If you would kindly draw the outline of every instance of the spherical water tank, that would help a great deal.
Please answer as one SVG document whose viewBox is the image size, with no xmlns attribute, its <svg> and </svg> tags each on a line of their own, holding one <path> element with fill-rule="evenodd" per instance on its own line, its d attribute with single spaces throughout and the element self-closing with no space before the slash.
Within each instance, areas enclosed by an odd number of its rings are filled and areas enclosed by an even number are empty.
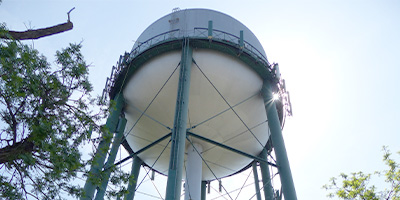
<svg viewBox="0 0 400 200">
<path fill-rule="evenodd" d="M 137 40 L 131 52 L 124 57 L 125 67 L 119 71 L 112 94 L 122 90 L 126 101 L 125 116 L 128 121 L 125 131 L 127 142 L 132 150 L 136 152 L 171 132 L 173 126 L 179 77 L 179 72 L 182 50 L 182 40 L 187 39 L 193 50 L 191 72 L 187 127 L 189 132 L 257 157 L 269 140 L 269 130 L 264 102 L 260 94 L 260 90 L 265 80 L 274 78 L 269 66 L 265 53 L 260 43 L 252 32 L 245 26 L 234 18 L 222 13 L 205 9 L 189 9 L 176 11 L 163 17 L 152 24 L 143 32 Z M 203 160 L 206 164 L 202 164 L 202 180 L 210 180 L 231 175 L 243 169 L 251 163 L 253 159 L 236 153 L 197 137 L 188 136 L 192 142 L 201 145 L 202 149 L 201 155 Z M 167 176 L 170 156 L 170 144 L 169 139 L 165 139 L 138 155 L 146 165 Z M 186 147 L 191 144 L 186 140 Z"/>
</svg>

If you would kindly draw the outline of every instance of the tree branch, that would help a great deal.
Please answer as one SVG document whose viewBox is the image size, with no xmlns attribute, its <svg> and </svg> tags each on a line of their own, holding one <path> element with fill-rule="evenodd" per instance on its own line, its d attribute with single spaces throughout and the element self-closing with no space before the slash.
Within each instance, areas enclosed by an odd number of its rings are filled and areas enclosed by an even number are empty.
<svg viewBox="0 0 400 200">
<path fill-rule="evenodd" d="M 66 23 L 60 24 L 50 27 L 40 29 L 23 31 L 22 32 L 16 31 L 9 31 L 8 34 L 4 34 L 0 35 L 0 38 L 5 39 L 27 40 L 30 39 L 39 39 L 39 38 L 48 36 L 64 32 L 73 29 L 73 23 L 69 21 Z"/>
<path fill-rule="evenodd" d="M 26 153 L 32 153 L 34 149 L 34 143 L 29 141 L 26 138 L 25 140 L 12 144 L 14 145 L 4 147 L 0 149 L 0 164 L 5 163 L 7 163 L 15 160 L 18 159 L 18 155 L 19 156 Z"/>
<path fill-rule="evenodd" d="M 11 126 L 13 137 L 13 144 L 15 144 L 17 139 L 17 126 L 18 124 L 16 120 L 15 115 L 17 113 L 13 113 L 12 109 L 12 105 L 10 104 L 9 100 L 5 95 L 1 94 L 0 94 L 1 96 L 4 100 L 6 104 L 8 112 L 9 112 L 9 115 L 11 119 L 11 124 L 8 124 Z"/>
</svg>

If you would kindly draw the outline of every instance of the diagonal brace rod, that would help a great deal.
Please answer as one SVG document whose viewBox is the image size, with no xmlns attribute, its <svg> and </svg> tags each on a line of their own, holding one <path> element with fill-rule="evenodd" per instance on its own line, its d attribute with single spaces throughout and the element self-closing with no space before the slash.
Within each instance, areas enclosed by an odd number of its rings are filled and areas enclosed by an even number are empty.
<svg viewBox="0 0 400 200">
<path fill-rule="evenodd" d="M 233 108 L 222 94 L 211 81 L 202 70 L 198 64 L 197 64 L 194 59 L 193 62 L 197 67 L 199 70 L 208 81 L 211 85 L 216 91 L 225 102 L 230 108 L 242 123 L 248 130 L 253 136 L 262 147 L 264 148 L 264 146 L 260 141 L 254 134 L 251 130 L 239 115 Z"/>
<path fill-rule="evenodd" d="M 136 155 L 137 155 L 150 148 L 159 143 L 167 138 L 171 136 L 172 133 L 171 132 L 169 133 L 155 141 L 146 146 L 134 153 L 129 155 L 129 156 L 116 163 L 112 166 L 106 168 L 105 170 L 107 170 L 114 166 L 115 166 L 119 165 L 128 160 L 131 158 L 132 158 Z"/>
<path fill-rule="evenodd" d="M 213 119 L 218 116 L 234 108 L 247 101 L 255 96 L 259 94 L 259 92 L 258 92 L 254 94 L 240 102 L 236 104 L 231 107 L 228 108 L 213 116 L 193 126 L 187 129 L 187 131 L 188 131 L 195 128 L 200 125 L 203 124 L 208 121 Z"/>
<path fill-rule="evenodd" d="M 130 104 L 130 106 L 131 106 L 139 112 L 140 112 L 140 114 L 145 116 L 157 123 L 169 130 L 173 130 L 171 128 L 164 124 L 154 118 L 147 114 L 146 113 L 135 106 Z M 129 104 L 128 100 L 127 103 Z"/>
<path fill-rule="evenodd" d="M 223 144 L 207 138 L 196 134 L 191 132 L 187 132 L 187 136 L 192 136 L 194 137 L 202 140 L 208 142 L 225 149 L 232 151 L 236 153 L 247 157 L 258 161 L 261 162 L 266 163 L 272 166 L 277 167 L 277 165 L 267 161 L 267 160 L 264 159 L 244 152 L 233 148 Z"/>
</svg>

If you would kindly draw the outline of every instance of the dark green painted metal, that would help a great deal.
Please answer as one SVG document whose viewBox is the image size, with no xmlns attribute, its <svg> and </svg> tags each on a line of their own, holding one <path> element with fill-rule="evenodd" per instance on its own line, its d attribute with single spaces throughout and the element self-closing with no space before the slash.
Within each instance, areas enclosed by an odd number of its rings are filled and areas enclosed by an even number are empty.
<svg viewBox="0 0 400 200">
<path fill-rule="evenodd" d="M 257 200 L 261 200 L 261 196 L 260 192 L 259 181 L 257 167 L 257 163 L 255 160 L 252 164 L 253 170 L 253 172 L 255 183 L 256 196 Z"/>
<path fill-rule="evenodd" d="M 171 133 L 169 133 L 164 136 L 160 138 L 146 146 L 136 152 L 135 152 L 131 154 L 127 157 L 116 163 L 115 162 L 115 166 L 119 165 L 128 160 L 131 158 L 132 158 L 136 155 L 137 155 L 150 148 L 159 143 L 167 138 L 171 136 Z M 107 167 L 106 169 L 108 169 Z"/>
<path fill-rule="evenodd" d="M 208 23 L 208 39 L 212 39 L 213 35 L 213 21 L 210 20 Z"/>
<path fill-rule="evenodd" d="M 124 99 L 122 93 L 120 93 L 113 99 L 116 101 L 116 105 L 111 111 L 111 113 L 107 120 L 106 126 L 109 131 L 103 132 L 102 139 L 100 142 L 96 152 L 93 159 L 89 174 L 84 187 L 84 194 L 81 198 L 81 200 L 90 200 L 93 198 L 96 188 L 95 179 L 98 178 L 104 164 L 105 159 L 114 133 L 116 129 L 118 122 L 124 103 Z"/>
<path fill-rule="evenodd" d="M 262 79 L 267 80 L 273 80 L 274 77 L 268 64 L 260 58 L 256 56 L 250 52 L 245 48 L 240 49 L 240 40 L 236 43 L 230 41 L 220 40 L 214 40 L 210 41 L 207 37 L 192 37 L 186 40 L 190 40 L 191 48 L 202 49 L 209 49 L 221 52 L 231 56 L 236 59 L 241 61 L 253 69 Z M 152 59 L 164 53 L 168 52 L 181 50 L 182 46 L 182 39 L 172 39 L 170 40 L 166 40 L 152 46 L 143 52 L 136 56 L 126 64 L 127 66 L 123 68 L 122 72 L 120 72 L 113 87 L 111 88 L 110 95 L 111 98 L 115 97 L 118 93 L 124 89 L 125 85 L 130 78 L 143 64 Z M 258 161 L 264 162 L 266 161 L 256 157 Z M 274 166 L 274 164 L 268 163 Z"/>
<path fill-rule="evenodd" d="M 154 181 L 155 179 L 155 171 L 153 169 L 150 177 L 150 180 Z"/>
<path fill-rule="evenodd" d="M 140 170 L 140 167 L 143 162 L 136 154 L 133 158 L 132 166 L 131 170 L 131 174 L 129 178 L 129 182 L 127 190 L 128 190 L 128 194 L 125 196 L 125 200 L 132 200 L 134 199 L 137 183 L 138 178 Z"/>
<path fill-rule="evenodd" d="M 187 132 L 188 137 L 189 136 L 192 136 L 197 138 L 215 145 L 228 150 L 232 151 L 236 153 L 252 159 L 275 166 L 274 164 L 269 162 L 265 159 L 258 157 L 252 155 L 238 150 L 223 144 L 207 138 L 196 134 L 191 132 Z"/>
<path fill-rule="evenodd" d="M 192 64 L 192 49 L 189 45 L 189 40 L 185 39 L 183 43 L 182 52 L 180 71 L 176 104 L 176 110 L 175 114 L 174 125 L 171 138 L 171 149 L 169 165 L 167 184 L 166 195 L 166 200 L 180 200 L 183 165 L 184 161 L 185 145 L 186 132 L 188 109 L 189 101 L 190 79 Z"/>
<path fill-rule="evenodd" d="M 273 188 L 271 182 L 271 178 L 268 164 L 262 163 L 260 163 L 261 174 L 262 176 L 263 187 L 265 199 L 270 199 L 272 200 L 274 195 L 273 190 Z M 260 153 L 260 157 L 267 159 L 267 150 L 265 149 Z"/>
<path fill-rule="evenodd" d="M 114 165 L 114 162 L 120 145 L 123 137 L 125 128 L 127 121 L 124 117 L 119 118 L 118 128 L 114 138 L 111 149 L 104 168 L 109 170 L 105 170 L 104 173 L 103 179 L 101 183 L 101 185 L 97 190 L 96 197 L 95 195 L 95 200 L 103 200 L 104 198 L 105 193 L 109 180 L 111 172 L 111 169 L 107 169 Z"/>
<path fill-rule="evenodd" d="M 233 43 L 229 41 L 217 40 L 213 39 L 212 43 L 206 38 L 190 38 L 190 43 L 192 48 L 209 49 L 218 51 L 224 53 L 233 57 L 241 61 L 250 67 L 263 79 L 268 79 L 272 80 L 274 77 L 271 71 L 260 58 L 256 58 L 251 55 L 245 48 L 241 50 L 238 43 Z M 124 68 L 117 78 L 113 88 L 111 89 L 110 94 L 111 98 L 115 96 L 118 92 L 122 91 L 130 77 L 145 63 L 155 57 L 167 52 L 173 51 L 180 50 L 182 46 L 182 39 L 176 39 L 174 40 L 168 40 L 157 44 L 151 47 L 137 56 L 131 61 L 127 64 L 128 66 Z"/>
<path fill-rule="evenodd" d="M 207 181 L 202 181 L 201 186 L 201 200 L 206 200 L 206 193 L 207 185 Z"/>
<path fill-rule="evenodd" d="M 265 80 L 262 89 L 262 94 L 264 101 L 267 114 L 268 122 L 271 133 L 272 144 L 274 147 L 279 172 L 282 186 L 282 191 L 285 199 L 292 200 L 297 200 L 297 198 L 293 180 L 291 172 L 288 158 L 285 146 L 279 119 L 272 93 L 273 93 L 273 88 L 270 82 Z"/>
<path fill-rule="evenodd" d="M 119 92 L 122 91 L 130 77 L 145 63 L 153 58 L 166 52 L 174 51 L 176 50 L 180 50 L 182 47 L 182 40 L 174 40 L 170 41 L 166 41 L 157 45 L 154 46 L 143 52 L 138 56 L 136 56 L 133 60 L 126 64 L 128 65 L 128 66 L 122 70 L 122 71 L 117 78 L 113 88 L 111 88 L 110 94 L 110 98 L 111 98 Z"/>
<path fill-rule="evenodd" d="M 239 45 L 242 50 L 244 47 L 244 37 L 243 30 L 240 31 L 240 36 Z"/>
<path fill-rule="evenodd" d="M 239 45 L 228 41 L 218 41 L 214 40 L 210 43 L 208 40 L 200 39 L 192 39 L 191 42 L 192 46 L 196 48 L 209 49 L 218 51 L 224 53 L 233 57 L 241 61 L 247 65 L 251 68 L 263 79 L 270 79 L 272 80 L 274 78 L 270 69 L 260 60 L 255 58 L 248 53 L 246 49 L 244 49 L 240 50 Z"/>
</svg>

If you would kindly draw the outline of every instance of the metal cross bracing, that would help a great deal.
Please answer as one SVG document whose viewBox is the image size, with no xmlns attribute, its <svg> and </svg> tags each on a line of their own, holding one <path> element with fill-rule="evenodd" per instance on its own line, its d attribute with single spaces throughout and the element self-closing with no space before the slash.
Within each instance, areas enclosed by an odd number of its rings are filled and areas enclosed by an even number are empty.
<svg viewBox="0 0 400 200">
<path fill-rule="evenodd" d="M 210 140 L 206 138 L 201 138 L 204 140 L 208 140 L 208 142 L 213 142 L 217 146 L 223 147 L 229 150 L 233 150 L 235 149 L 222 145 L 227 142 L 231 139 L 236 137 L 239 135 L 243 134 L 248 131 L 252 134 L 252 135 L 258 142 L 262 146 L 263 146 L 257 138 L 252 132 L 251 130 L 261 124 L 259 124 L 253 127 L 248 127 L 240 117 L 234 110 L 234 107 L 238 106 L 252 98 L 260 94 L 257 93 L 247 98 L 232 106 L 229 104 L 223 96 L 213 84 L 209 78 L 201 71 L 203 75 L 219 94 L 229 107 L 215 115 L 210 117 L 199 123 L 187 129 L 189 131 L 222 114 L 230 110 L 234 111 L 236 115 L 247 129 L 247 130 L 231 137 L 231 138 L 220 143 Z M 161 123 L 145 113 L 146 111 L 151 105 L 160 93 L 164 87 L 168 82 L 179 66 L 179 63 L 177 66 L 164 83 L 156 94 L 152 99 L 144 111 L 140 111 L 140 115 L 128 132 L 124 133 L 124 140 L 128 134 L 132 131 L 134 127 L 143 116 L 149 117 L 149 118 L 158 123 L 169 130 L 172 130 L 168 126 Z M 166 138 L 170 136 L 170 133 L 159 139 L 150 144 L 141 150 L 137 151 L 135 154 L 136 155 L 140 153 L 158 143 Z M 261 159 L 239 151 L 236 152 L 251 158 L 253 159 L 255 158 L 260 160 Z M 189 132 L 190 135 L 200 138 L 200 137 L 193 133 Z M 123 160 L 126 160 L 134 156 L 130 154 L 130 156 Z M 197 64 L 195 65 L 201 70 Z"/>
<path fill-rule="evenodd" d="M 199 137 L 194 133 L 188 131 L 202 125 L 205 122 L 211 120 L 217 116 L 229 110 L 233 111 L 237 117 L 247 129 L 246 131 L 238 134 L 243 134 L 246 132 L 250 133 L 259 144 L 264 147 L 264 146 L 257 138 L 253 133 L 252 130 L 255 127 L 249 127 L 241 118 L 235 111 L 234 108 L 244 102 L 256 95 L 251 96 L 238 103 L 234 105 L 230 105 L 228 101 L 224 97 L 213 84 L 211 80 L 204 73 L 194 60 L 190 59 L 197 67 L 208 81 L 214 88 L 215 90 L 225 102 L 229 107 L 229 108 L 221 112 L 216 115 L 204 120 L 204 121 L 192 126 L 186 130 L 188 136 L 196 137 L 208 142 L 210 142 L 216 146 L 213 147 L 221 147 L 242 155 L 247 156 L 260 162 L 261 163 L 265 163 L 275 167 L 278 166 L 275 164 L 268 161 L 267 157 L 261 158 L 263 157 L 251 156 L 245 154 L 247 153 L 236 150 L 225 145 L 223 143 L 227 142 L 227 140 L 220 143 L 204 138 Z M 146 114 L 147 109 L 151 106 L 152 102 L 156 99 L 158 95 L 164 87 L 180 65 L 180 62 L 167 80 L 166 80 L 164 84 L 148 105 L 145 110 L 141 111 L 139 109 L 140 116 L 131 128 L 123 135 L 125 136 L 123 140 L 125 140 L 127 135 L 129 134 L 137 123 L 143 116 L 148 118 L 163 126 L 165 128 L 169 130 L 173 130 L 169 126 L 165 125 L 158 121 L 153 117 Z M 157 144 L 162 141 L 172 136 L 172 133 L 169 133 L 158 140 L 152 143 L 138 151 L 126 158 L 121 160 L 114 165 L 120 164 L 132 157 L 133 157 Z M 277 84 L 278 89 L 282 96 L 286 94 L 286 89 L 284 85 L 284 81 Z M 211 168 L 208 165 L 206 159 L 202 158 L 203 162 L 209 169 L 213 173 Z M 158 159 L 167 147 L 169 142 L 156 160 L 151 167 L 156 163 Z M 222 187 L 229 197 L 231 199 L 233 199 L 229 194 L 227 190 L 222 186 Z M 192 141 L 186 136 L 187 141 L 188 141 L 193 145 Z M 291 106 L 289 110 L 284 111 L 291 114 Z M 220 178 L 214 175 L 216 180 L 220 180 Z M 107 170 L 110 166 L 105 166 L 104 169 Z M 135 188 L 135 192 L 137 189 L 143 181 Z M 121 59 L 119 63 L 126 63 L 126 61 L 121 61 Z M 261 123 L 270 123 L 268 120 Z M 122 91 L 122 86 L 119 89 L 121 93 Z M 265 183 L 263 186 L 260 190 L 264 189 Z M 112 74 L 115 79 L 116 75 Z M 118 67 L 121 72 L 121 67 Z M 283 98 L 289 98 L 287 93 L 287 97 Z M 124 80 L 125 82 L 126 74 Z M 109 90 L 106 91 L 109 92 Z"/>
<path fill-rule="evenodd" d="M 193 59 L 195 64 L 202 73 L 203 75 L 216 91 L 229 107 L 229 108 L 224 110 L 213 116 L 193 126 L 186 131 L 188 131 L 199 126 L 208 121 L 213 119 L 218 116 L 229 110 L 232 110 L 238 118 L 243 124 L 246 128 L 260 145 L 264 146 L 256 137 L 251 130 L 254 127 L 248 127 L 238 114 L 237 114 L 233 108 L 245 102 L 258 94 L 255 94 L 232 106 L 230 105 L 224 97 L 218 90 L 212 82 L 201 69 Z M 259 158 L 234 149 L 222 144 L 230 140 L 224 141 L 221 143 L 207 139 L 193 133 L 189 132 L 187 133 L 190 135 L 212 143 L 216 146 L 222 147 L 248 157 L 259 160 L 264 160 Z M 142 117 L 142 116 L 146 116 L 145 112 L 151 105 L 154 101 L 175 72 L 179 65 L 179 63 L 169 77 L 161 87 L 154 97 L 143 112 L 141 112 L 140 117 L 135 121 L 134 125 L 130 128 L 128 132 L 124 134 L 125 138 L 131 132 L 134 127 Z M 161 141 L 170 136 L 168 133 L 167 135 L 157 140 L 141 150 L 140 150 L 134 154 L 136 155 L 151 147 Z M 135 155 L 131 155 L 123 160 L 127 160 Z M 165 127 L 170 130 L 170 129 L 167 125 L 161 124 Z M 150 118 L 158 123 L 160 123 L 151 117 Z M 244 133 L 244 132 L 237 134 L 240 135 Z M 231 137 L 233 138 L 238 135 Z"/>
<path fill-rule="evenodd" d="M 136 188 L 135 191 L 137 191 L 139 187 L 143 182 L 145 177 L 147 177 L 149 173 L 149 171 L 147 171 L 145 176 Z M 229 195 L 229 193 L 231 193 L 235 191 L 237 190 L 235 190 L 229 191 L 229 192 L 225 190 L 226 194 L 221 194 L 220 198 L 221 197 L 223 197 L 225 195 Z M 206 163 L 208 162 L 204 160 L 205 164 Z M 154 198 L 158 197 L 153 195 Z M 116 164 L 121 163 L 123 162 L 119 162 Z M 252 198 L 255 196 L 253 195 L 251 198 Z M 164 139 L 166 138 L 168 137 L 164 137 Z M 162 153 L 163 152 L 161 152 L 160 157 Z M 155 164 L 154 162 L 153 165 L 151 167 Z M 263 188 L 262 186 L 261 191 Z M 232 197 L 229 198 L 233 199 Z M 159 198 L 162 199 L 162 198 L 163 197 Z M 215 197 L 214 199 L 216 199 Z"/>
<path fill-rule="evenodd" d="M 106 99 L 108 94 L 113 96 L 121 92 L 122 87 L 118 85 L 124 85 L 129 73 L 126 72 L 131 71 L 135 71 L 142 61 L 140 61 L 141 53 L 153 50 L 161 53 L 169 49 L 175 49 L 179 46 L 168 44 L 179 39 L 172 34 L 170 38 L 165 36 L 180 31 L 178 30 L 173 30 L 158 35 L 140 44 L 130 53 L 120 57 L 120 59 L 117 63 L 117 67 L 113 67 L 111 75 L 107 80 L 105 90 L 104 88 L 102 98 Z M 274 87 L 275 93 L 279 94 L 280 102 L 282 102 L 282 109 L 278 110 L 278 113 L 283 116 L 281 120 L 283 126 L 286 115 L 291 116 L 292 114 L 292 110 L 289 93 L 286 89 L 285 81 L 280 78 L 279 68 L 277 64 L 270 64 L 267 60 L 258 50 L 249 44 L 244 47 L 249 55 L 253 57 L 254 59 L 262 61 L 260 66 L 265 66 L 272 75 L 275 80 Z M 231 34 L 216 30 L 212 30 L 215 32 L 212 44 L 218 44 L 215 42 L 229 42 L 225 44 L 226 48 L 230 45 L 233 45 L 233 49 L 229 50 L 233 54 L 235 54 L 234 48 L 237 48 L 233 42 L 237 42 L 238 37 Z M 202 44 L 201 41 L 197 41 L 197 39 L 201 39 L 205 37 L 204 31 L 208 28 L 195 28 L 196 31 L 193 32 L 193 42 L 200 47 L 204 48 L 208 46 L 212 47 L 212 45 Z M 214 45 L 214 48 L 220 47 L 225 45 Z M 167 48 L 162 47 L 165 41 Z M 243 59 L 247 56 L 240 56 L 239 59 Z M 117 84 L 117 79 L 123 81 Z M 135 65 L 131 64 L 135 59 Z M 141 49 L 141 52 L 136 50 Z M 243 42 L 247 45 L 246 41 Z M 245 60 L 243 61 L 247 62 L 249 61 Z"/>
</svg>

